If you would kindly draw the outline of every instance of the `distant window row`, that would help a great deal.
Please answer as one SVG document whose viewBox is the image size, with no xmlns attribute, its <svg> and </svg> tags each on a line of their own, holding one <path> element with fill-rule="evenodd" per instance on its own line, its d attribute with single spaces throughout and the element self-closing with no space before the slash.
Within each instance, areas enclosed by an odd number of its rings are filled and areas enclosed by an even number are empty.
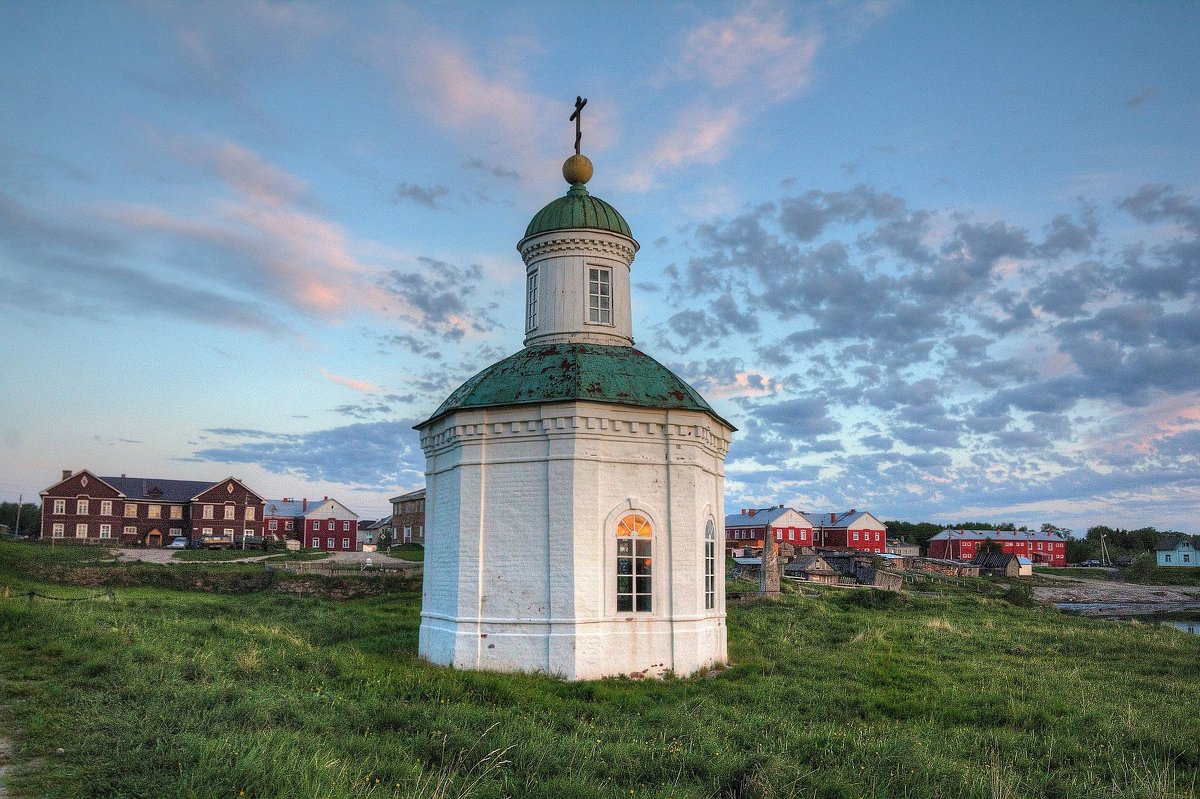
<svg viewBox="0 0 1200 799">
<path fill-rule="evenodd" d="M 329 519 L 326 521 L 325 528 L 329 531 L 333 531 L 337 529 L 337 522 L 333 519 Z M 310 530 L 319 531 L 323 525 L 320 520 L 311 520 Z M 342 522 L 341 529 L 344 531 L 351 531 L 351 521 L 345 520 Z"/>
<path fill-rule="evenodd" d="M 146 518 L 155 519 L 163 518 L 163 504 L 146 504 Z M 129 518 L 137 518 L 139 514 L 139 503 L 124 502 L 123 516 Z M 90 515 L 91 501 L 88 499 L 76 499 L 76 515 Z M 59 515 L 66 515 L 67 499 L 55 499 L 52 506 L 52 514 Z M 166 506 L 169 519 L 183 519 L 183 505 L 170 505 Z M 113 500 L 100 500 L 99 505 L 99 515 L 113 515 Z M 236 519 L 236 506 L 231 503 L 223 506 L 223 518 L 229 520 Z M 202 516 L 206 519 L 214 519 L 214 505 L 202 505 Z M 246 506 L 243 519 L 253 520 L 257 517 L 254 506 Z"/>
</svg>

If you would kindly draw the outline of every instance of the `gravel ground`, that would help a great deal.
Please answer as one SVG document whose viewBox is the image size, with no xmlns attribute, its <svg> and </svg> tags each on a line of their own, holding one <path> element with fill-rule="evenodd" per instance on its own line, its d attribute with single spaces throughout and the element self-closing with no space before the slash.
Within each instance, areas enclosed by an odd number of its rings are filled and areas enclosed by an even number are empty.
<svg viewBox="0 0 1200 799">
<path fill-rule="evenodd" d="M 1057 585 L 1040 585 L 1033 588 L 1034 598 L 1051 603 L 1066 603 L 1139 606 L 1169 610 L 1195 605 L 1200 599 L 1200 588 L 1181 586 L 1158 586 L 1060 576 L 1054 576 Z"/>
</svg>

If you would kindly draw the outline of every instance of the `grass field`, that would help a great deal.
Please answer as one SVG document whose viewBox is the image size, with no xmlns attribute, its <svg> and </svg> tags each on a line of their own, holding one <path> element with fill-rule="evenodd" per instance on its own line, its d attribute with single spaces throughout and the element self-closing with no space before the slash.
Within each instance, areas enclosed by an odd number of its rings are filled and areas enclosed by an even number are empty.
<svg viewBox="0 0 1200 799">
<path fill-rule="evenodd" d="M 1193 797 L 1200 782 L 1200 692 L 1196 680 L 1200 638 L 1164 628 L 1079 619 L 1002 600 L 996 587 L 912 597 L 837 590 L 729 607 L 731 667 L 706 677 L 645 682 L 620 679 L 567 684 L 542 676 L 461 672 L 428 666 L 415 657 L 420 595 L 411 586 L 343 602 L 273 590 L 223 594 L 155 587 L 117 587 L 111 599 L 99 589 L 59 583 L 99 553 L 12 544 L 0 544 L 0 729 L 13 740 L 18 767 L 8 787 L 14 797 L 622 797 Z M 96 597 L 79 603 L 27 597 L 30 590 L 58 597 Z M 146 580 L 175 567 L 139 567 Z"/>
</svg>

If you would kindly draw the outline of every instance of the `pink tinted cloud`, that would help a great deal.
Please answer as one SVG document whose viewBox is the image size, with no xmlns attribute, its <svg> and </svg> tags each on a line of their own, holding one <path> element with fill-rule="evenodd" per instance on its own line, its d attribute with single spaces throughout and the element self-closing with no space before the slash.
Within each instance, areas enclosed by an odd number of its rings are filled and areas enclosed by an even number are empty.
<svg viewBox="0 0 1200 799">
<path fill-rule="evenodd" d="M 320 371 L 321 376 L 328 381 L 351 389 L 365 394 L 376 395 L 385 393 L 385 389 L 369 382 L 349 377 L 336 374 L 322 368 Z"/>
<path fill-rule="evenodd" d="M 713 88 L 726 89 L 736 86 L 753 91 L 772 95 L 771 102 L 783 101 L 809 84 L 812 65 L 823 39 L 819 32 L 794 33 L 789 30 L 789 21 L 781 9 L 771 10 L 760 5 L 749 8 L 727 18 L 713 20 L 692 31 L 687 37 L 676 67 L 678 77 L 698 77 Z"/>
</svg>

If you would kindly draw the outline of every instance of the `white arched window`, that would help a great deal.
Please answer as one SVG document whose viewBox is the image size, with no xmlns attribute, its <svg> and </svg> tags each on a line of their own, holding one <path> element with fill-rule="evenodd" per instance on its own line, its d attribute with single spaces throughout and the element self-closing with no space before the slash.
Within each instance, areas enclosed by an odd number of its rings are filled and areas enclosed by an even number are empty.
<svg viewBox="0 0 1200 799">
<path fill-rule="evenodd" d="M 715 544 L 715 527 L 711 518 L 706 525 L 704 541 L 705 609 L 710 610 L 716 608 L 716 567 Z"/>
<path fill-rule="evenodd" d="M 617 543 L 616 558 L 616 607 L 618 612 L 649 612 L 653 611 L 652 598 L 652 525 L 643 515 L 632 513 L 623 517 L 617 525 L 616 534 Z"/>
</svg>

